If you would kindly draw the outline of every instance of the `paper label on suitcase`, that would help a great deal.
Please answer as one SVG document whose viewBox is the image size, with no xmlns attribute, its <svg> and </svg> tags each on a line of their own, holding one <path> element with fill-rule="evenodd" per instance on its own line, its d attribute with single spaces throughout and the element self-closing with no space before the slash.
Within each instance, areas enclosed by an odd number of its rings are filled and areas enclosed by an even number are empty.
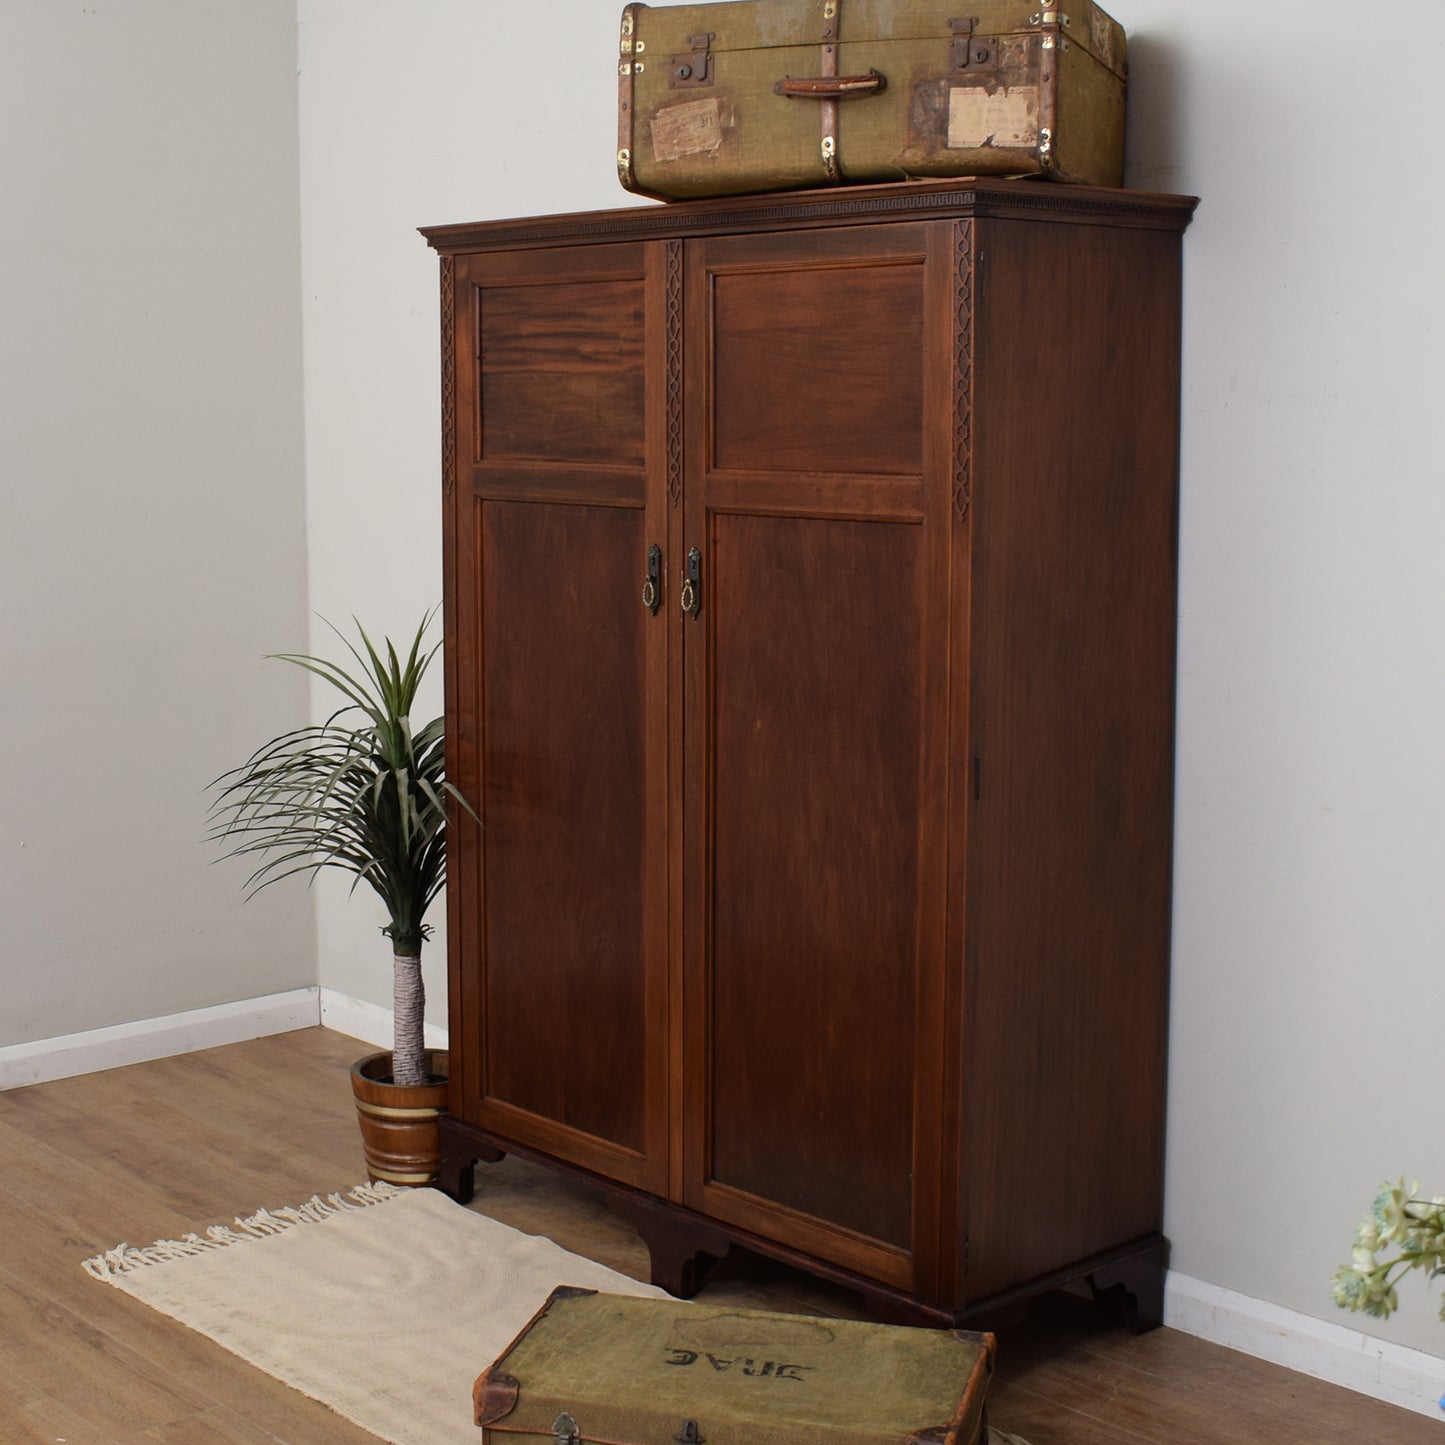
<svg viewBox="0 0 1445 1445">
<path fill-rule="evenodd" d="M 986 147 L 1033 147 L 1039 140 L 1037 87 L 1025 86 L 991 92 L 979 87 L 954 87 L 950 90 L 947 144 L 952 149 L 980 149 Z"/>
<path fill-rule="evenodd" d="M 717 96 L 662 107 L 651 117 L 650 128 L 653 151 L 657 161 L 670 161 L 697 154 L 715 152 L 723 141 L 721 102 Z"/>
<path fill-rule="evenodd" d="M 990 1337 L 680 1302 L 558 1290 L 505 1354 L 478 1379 L 473 1397 L 485 1442 L 532 1436 L 557 1439 L 556 1421 L 565 1414 L 575 1423 L 575 1445 L 698 1439 L 713 1445 L 903 1445 L 904 1441 L 973 1444 L 979 1432 L 992 1348 Z"/>
</svg>

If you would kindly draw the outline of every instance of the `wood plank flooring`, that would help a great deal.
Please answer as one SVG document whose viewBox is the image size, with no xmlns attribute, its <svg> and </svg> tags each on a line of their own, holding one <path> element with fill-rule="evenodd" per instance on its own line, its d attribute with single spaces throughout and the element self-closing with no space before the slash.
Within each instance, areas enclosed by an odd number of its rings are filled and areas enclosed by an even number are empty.
<svg viewBox="0 0 1445 1445">
<path fill-rule="evenodd" d="M 365 1178 L 346 1069 L 367 1047 L 332 1031 L 314 1029 L 0 1094 L 0 1441 L 7 1445 L 135 1445 L 370 1445 L 374 1437 L 82 1271 L 81 1260 L 123 1240 L 137 1245 L 351 1186 Z M 1318 1445 L 1369 1440 L 1401 1445 L 1441 1445 L 1442 1424 L 1163 1328 L 1139 1339 L 1102 1321 L 1086 1302 L 1061 1295 L 1037 1305 L 1024 1324 L 1000 1336 L 1000 1369 L 990 1396 L 992 1423 L 1037 1445 L 1223 1445 L 1227 1442 Z M 639 1241 L 587 1188 L 519 1160 L 478 1170 L 477 1209 L 643 1278 L 647 1256 Z M 704 1291 L 713 1299 L 798 1311 L 857 1314 L 857 1297 L 756 1258 L 734 1255 L 720 1265 Z"/>
</svg>

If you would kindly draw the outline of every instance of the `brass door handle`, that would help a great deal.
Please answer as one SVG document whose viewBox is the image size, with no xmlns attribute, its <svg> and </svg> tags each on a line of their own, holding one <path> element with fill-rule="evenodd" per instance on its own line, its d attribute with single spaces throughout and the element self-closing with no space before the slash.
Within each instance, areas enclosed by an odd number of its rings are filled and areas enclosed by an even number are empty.
<svg viewBox="0 0 1445 1445">
<path fill-rule="evenodd" d="M 657 614 L 661 600 L 661 582 L 662 552 L 660 546 L 654 543 L 649 547 L 647 571 L 642 590 L 642 603 L 653 616 Z"/>
<path fill-rule="evenodd" d="M 687 558 L 687 569 L 683 575 L 680 599 L 682 610 L 688 616 L 695 619 L 699 616 L 701 607 L 701 551 L 695 547 L 688 550 Z"/>
</svg>

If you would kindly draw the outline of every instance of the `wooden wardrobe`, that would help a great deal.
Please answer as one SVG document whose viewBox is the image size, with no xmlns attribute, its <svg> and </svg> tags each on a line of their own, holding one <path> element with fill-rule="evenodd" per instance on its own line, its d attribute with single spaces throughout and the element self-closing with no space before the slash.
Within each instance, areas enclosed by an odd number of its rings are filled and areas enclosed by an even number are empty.
<svg viewBox="0 0 1445 1445">
<path fill-rule="evenodd" d="M 444 1122 L 444 1188 L 468 1198 L 475 1164 L 516 1151 L 600 1182 L 651 1246 L 656 1283 L 690 1294 L 706 1260 L 737 1242 L 863 1289 L 877 1312 L 894 1318 L 972 1323 L 1075 1277 L 1130 1290 L 1141 1327 L 1158 1322 L 1167 1246 L 1161 1232 L 1172 809 L 1181 241 L 1193 199 L 1025 182 L 977 181 L 864 187 L 427 228 L 441 259 L 448 769 L 483 821 L 453 816 L 449 860 L 450 1115 Z"/>
</svg>

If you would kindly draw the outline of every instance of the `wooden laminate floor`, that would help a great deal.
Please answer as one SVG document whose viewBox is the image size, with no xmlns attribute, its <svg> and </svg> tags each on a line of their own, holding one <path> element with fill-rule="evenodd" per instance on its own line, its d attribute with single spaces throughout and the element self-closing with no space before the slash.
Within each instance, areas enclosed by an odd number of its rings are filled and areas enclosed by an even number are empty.
<svg viewBox="0 0 1445 1445">
<path fill-rule="evenodd" d="M 0 1094 L 0 1441 L 4 1445 L 169 1442 L 173 1445 L 363 1445 L 376 1439 L 190 1331 L 83 1273 L 81 1260 L 124 1239 L 136 1245 L 348 1187 L 364 1178 L 346 1067 L 367 1048 L 328 1030 L 314 1029 Z M 990 1396 L 992 1422 L 1038 1445 L 1155 1442 L 1159 1445 L 1319 1445 L 1362 1441 L 1442 1445 L 1442 1424 L 1164 1328 L 1139 1339 L 1101 1321 L 1085 1302 L 1058 1295 L 1036 1306 L 1024 1323 L 1000 1336 L 1000 1369 Z M 511 1159 L 479 1173 L 476 1209 L 644 1278 L 646 1250 L 589 1190 L 535 1166 Z M 764 1261 L 739 1255 L 721 1263 L 704 1296 L 771 1308 L 856 1314 L 857 1298 Z"/>
</svg>

